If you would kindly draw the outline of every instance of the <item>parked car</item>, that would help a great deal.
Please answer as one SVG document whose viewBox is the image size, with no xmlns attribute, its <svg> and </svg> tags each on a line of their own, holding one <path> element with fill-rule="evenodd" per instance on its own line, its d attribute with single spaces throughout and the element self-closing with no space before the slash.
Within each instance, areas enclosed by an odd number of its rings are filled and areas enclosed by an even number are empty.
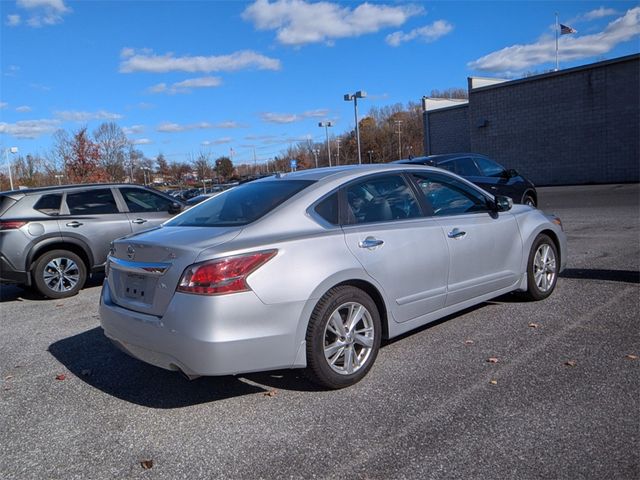
<svg viewBox="0 0 640 480">
<path fill-rule="evenodd" d="M 394 163 L 428 165 L 446 169 L 465 178 L 491 193 L 511 197 L 514 202 L 536 207 L 538 202 L 537 190 L 532 182 L 521 175 L 514 169 L 507 169 L 493 160 L 483 155 L 472 153 L 457 153 L 451 154 L 433 155 L 398 161 Z"/>
<path fill-rule="evenodd" d="M 212 197 L 219 195 L 223 191 L 221 190 L 217 191 L 215 191 L 207 193 L 203 193 L 194 197 L 189 198 L 186 202 L 187 207 L 191 207 L 204 201 Z"/>
<path fill-rule="evenodd" d="M 60 298 L 72 296 L 82 288 L 89 273 L 103 269 L 109 249 L 110 242 L 116 238 L 157 226 L 184 208 L 184 203 L 151 188 L 128 184 L 93 184 L 89 185 L 59 186 L 0 192 L 0 281 L 17 283 L 34 287 L 42 294 L 50 298 Z"/>
<path fill-rule="evenodd" d="M 165 369 L 181 371 L 188 376 L 235 374 L 274 369 L 306 367 L 311 379 L 326 388 L 350 386 L 364 377 L 374 363 L 382 338 L 391 338 L 468 307 L 512 291 L 521 291 L 528 299 L 542 300 L 551 294 L 566 260 L 566 237 L 557 218 L 527 206 L 515 205 L 508 197 L 492 196 L 459 176 L 435 168 L 405 165 L 362 165 L 310 170 L 248 182 L 183 212 L 159 228 L 114 241 L 100 303 L 101 324 L 107 337 L 132 356 Z"/>
</svg>

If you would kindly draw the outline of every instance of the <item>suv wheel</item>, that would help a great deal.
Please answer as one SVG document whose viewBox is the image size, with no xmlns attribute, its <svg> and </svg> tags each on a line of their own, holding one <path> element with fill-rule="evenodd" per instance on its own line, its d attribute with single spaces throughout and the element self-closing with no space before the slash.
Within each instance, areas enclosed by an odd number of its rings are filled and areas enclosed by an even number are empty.
<svg viewBox="0 0 640 480">
<path fill-rule="evenodd" d="M 43 295 L 50 298 L 56 299 L 69 297 L 75 295 L 84 285 L 87 275 L 87 270 L 85 264 L 79 256 L 69 251 L 63 250 L 53 250 L 42 255 L 36 262 L 33 271 L 33 280 L 38 291 Z"/>
</svg>

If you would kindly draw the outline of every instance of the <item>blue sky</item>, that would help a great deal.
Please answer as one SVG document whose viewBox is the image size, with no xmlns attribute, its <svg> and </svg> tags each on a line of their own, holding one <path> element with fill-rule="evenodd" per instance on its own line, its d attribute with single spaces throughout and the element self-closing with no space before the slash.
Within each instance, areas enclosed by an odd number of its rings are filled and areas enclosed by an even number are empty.
<svg viewBox="0 0 640 480">
<path fill-rule="evenodd" d="M 363 90 L 369 95 L 359 103 L 361 117 L 372 107 L 419 100 L 434 89 L 465 87 L 467 76 L 518 78 L 525 72 L 551 70 L 555 61 L 554 13 L 559 12 L 560 20 L 578 31 L 560 38 L 560 67 L 564 68 L 640 52 L 640 8 L 637 2 L 542 1 L 520 2 L 449 1 L 445 2 L 319 2 L 300 0 L 214 1 L 135 1 L 1 0 L 0 142 L 3 148 L 17 145 L 21 153 L 45 154 L 52 146 L 52 133 L 60 127 L 72 132 L 86 125 L 91 131 L 104 121 L 116 121 L 149 158 L 161 152 L 171 161 L 183 161 L 205 150 L 214 158 L 235 151 L 234 163 L 253 162 L 254 147 L 259 162 L 279 154 L 292 143 L 308 139 L 320 142 L 326 137 L 317 122 L 331 119 L 335 135 L 354 127 L 353 104 L 343 100 L 343 94 Z"/>
</svg>

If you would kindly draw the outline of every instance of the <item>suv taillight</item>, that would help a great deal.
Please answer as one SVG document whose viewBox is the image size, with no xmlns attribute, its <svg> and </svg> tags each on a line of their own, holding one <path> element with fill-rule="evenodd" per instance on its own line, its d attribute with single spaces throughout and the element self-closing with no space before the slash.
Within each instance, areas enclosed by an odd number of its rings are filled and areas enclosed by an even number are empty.
<svg viewBox="0 0 640 480">
<path fill-rule="evenodd" d="M 18 229 L 27 224 L 27 222 L 23 221 L 15 221 L 9 220 L 7 221 L 0 221 L 0 230 L 7 230 Z"/>
<path fill-rule="evenodd" d="M 220 295 L 251 290 L 246 281 L 247 277 L 277 254 L 277 249 L 222 258 L 192 265 L 185 270 L 177 288 L 178 292 L 203 295 Z"/>
</svg>

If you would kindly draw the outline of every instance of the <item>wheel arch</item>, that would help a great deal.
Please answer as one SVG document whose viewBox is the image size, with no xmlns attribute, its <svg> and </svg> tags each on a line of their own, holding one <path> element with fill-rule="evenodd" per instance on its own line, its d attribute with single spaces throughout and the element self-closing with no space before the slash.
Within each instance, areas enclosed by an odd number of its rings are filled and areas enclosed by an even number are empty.
<svg viewBox="0 0 640 480">
<path fill-rule="evenodd" d="M 538 233 L 537 237 L 543 234 L 548 236 L 553 242 L 558 256 L 557 261 L 557 265 L 561 265 L 562 258 L 562 254 L 560 241 L 557 235 L 553 230 L 549 229 L 544 229 Z"/>
<path fill-rule="evenodd" d="M 74 239 L 62 238 L 63 239 L 57 238 L 34 246 L 30 251 L 27 257 L 26 264 L 26 271 L 32 271 L 35 260 L 47 252 L 54 250 L 66 250 L 76 254 L 81 258 L 85 265 L 88 273 L 93 266 L 93 264 L 89 248 L 81 242 Z"/>
<path fill-rule="evenodd" d="M 533 199 L 537 208 L 538 204 L 538 200 L 537 193 L 535 189 L 529 188 L 527 188 L 522 195 L 521 199 L 521 203 L 524 203 L 524 200 L 526 196 L 531 196 Z"/>
</svg>

